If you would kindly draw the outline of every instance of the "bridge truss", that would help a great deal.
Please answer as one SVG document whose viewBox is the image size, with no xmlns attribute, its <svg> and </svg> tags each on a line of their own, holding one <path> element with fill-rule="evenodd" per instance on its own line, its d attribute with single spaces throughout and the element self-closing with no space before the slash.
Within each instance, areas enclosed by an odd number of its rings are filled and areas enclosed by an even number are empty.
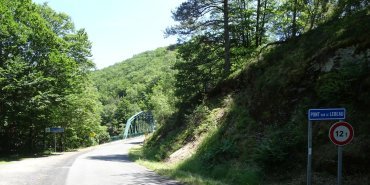
<svg viewBox="0 0 370 185">
<path fill-rule="evenodd" d="M 155 122 L 152 114 L 150 111 L 146 112 L 142 111 L 140 112 L 139 112 L 134 115 L 127 120 L 123 136 L 124 140 L 125 139 L 129 137 L 133 137 L 135 136 L 144 134 L 152 132 L 155 130 Z"/>
</svg>

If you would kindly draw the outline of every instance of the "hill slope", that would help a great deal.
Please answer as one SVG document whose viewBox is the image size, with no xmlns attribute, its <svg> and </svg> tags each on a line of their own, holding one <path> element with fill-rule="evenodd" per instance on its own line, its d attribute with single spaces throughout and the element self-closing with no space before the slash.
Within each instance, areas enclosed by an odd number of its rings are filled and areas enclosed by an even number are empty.
<svg viewBox="0 0 370 185">
<path fill-rule="evenodd" d="M 173 84 L 175 71 L 172 67 L 176 60 L 176 53 L 166 48 L 159 48 L 153 51 L 148 51 L 137 55 L 129 59 L 93 73 L 93 80 L 100 94 L 100 100 L 104 106 L 102 116 L 102 124 L 108 126 L 110 135 L 115 136 L 119 135 L 122 131 L 124 125 L 129 117 L 142 110 L 153 111 L 158 122 L 159 122 L 173 112 L 175 100 L 173 89 Z"/>
<path fill-rule="evenodd" d="M 345 184 L 367 184 L 370 179 L 369 163 L 370 127 L 368 123 L 370 115 L 370 38 L 368 34 L 370 30 L 370 15 L 366 11 L 353 16 L 330 22 L 299 37 L 280 44 L 267 47 L 255 61 L 248 63 L 243 70 L 221 83 L 208 94 L 206 98 L 193 108 L 191 115 L 185 115 L 180 112 L 170 121 L 160 128 L 146 143 L 143 150 L 143 155 L 149 159 L 159 161 L 168 159 L 170 155 L 186 144 L 199 139 L 200 144 L 194 155 L 179 164 L 174 170 L 198 175 L 217 180 L 223 183 L 238 184 L 273 184 L 277 182 L 283 184 L 305 184 L 305 180 L 307 141 L 307 112 L 308 108 L 329 107 L 345 107 L 347 111 L 347 121 L 353 125 L 355 130 L 355 139 L 344 150 L 344 168 Z M 333 122 L 314 122 L 313 138 L 314 148 L 313 159 L 314 173 L 314 184 L 334 184 L 336 172 L 336 148 L 327 137 L 329 128 Z"/>
</svg>

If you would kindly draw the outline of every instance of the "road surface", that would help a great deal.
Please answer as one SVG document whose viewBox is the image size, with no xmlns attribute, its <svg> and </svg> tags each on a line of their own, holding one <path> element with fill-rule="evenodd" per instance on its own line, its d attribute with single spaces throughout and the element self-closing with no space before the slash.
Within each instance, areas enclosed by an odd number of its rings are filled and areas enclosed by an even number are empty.
<svg viewBox="0 0 370 185">
<path fill-rule="evenodd" d="M 133 146 L 138 145 L 143 142 L 143 137 L 139 137 L 123 141 L 118 141 L 91 148 L 76 152 L 71 152 L 45 157 L 24 160 L 0 165 L 0 185 L 141 185 L 178 185 L 178 182 L 162 177 L 147 169 L 128 160 L 128 150 Z"/>
</svg>

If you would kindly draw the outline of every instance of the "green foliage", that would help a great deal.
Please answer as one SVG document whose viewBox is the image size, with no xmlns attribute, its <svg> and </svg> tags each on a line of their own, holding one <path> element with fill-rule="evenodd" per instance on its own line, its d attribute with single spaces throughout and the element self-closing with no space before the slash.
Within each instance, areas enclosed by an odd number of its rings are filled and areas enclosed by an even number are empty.
<svg viewBox="0 0 370 185">
<path fill-rule="evenodd" d="M 297 169 L 297 164 L 304 160 L 296 153 L 303 151 L 305 147 L 304 137 L 301 137 L 303 133 L 301 127 L 296 125 L 300 123 L 291 123 L 286 125 L 278 127 L 279 126 L 271 126 L 266 129 L 266 134 L 258 144 L 255 150 L 254 159 L 259 166 L 263 169 L 270 173 L 274 173 L 280 170 L 284 169 L 286 171 L 283 173 L 289 173 L 290 170 Z"/>
<path fill-rule="evenodd" d="M 97 94 L 92 90 L 88 78 L 88 74 L 93 65 L 89 58 L 91 45 L 84 30 L 75 31 L 70 18 L 65 14 L 56 12 L 46 5 L 37 5 L 28 0 L 0 0 L 0 46 L 1 50 L 0 57 L 0 153 L 35 152 L 41 151 L 52 142 L 52 137 L 45 133 L 45 128 L 61 126 L 66 130 L 65 137 L 59 137 L 59 145 L 64 144 L 64 147 L 76 147 L 93 144 L 86 137 L 86 132 L 95 130 L 99 134 L 104 135 L 105 130 L 100 128 L 99 105 L 98 100 L 93 97 Z M 85 96 L 92 96 L 91 100 Z"/>
<path fill-rule="evenodd" d="M 71 128 L 71 130 L 66 130 L 67 134 L 71 134 L 71 140 L 66 142 L 67 148 L 70 143 L 72 148 L 79 146 L 90 146 L 100 142 L 107 141 L 106 128 L 99 125 L 101 121 L 100 119 L 101 105 L 98 99 L 98 94 L 95 88 L 93 87 L 91 82 L 87 83 L 80 93 L 71 95 L 67 97 L 67 101 L 65 105 L 66 109 L 62 112 L 60 112 L 60 119 L 64 121 L 59 124 L 65 125 L 65 128 Z M 89 135 L 94 132 L 96 136 L 92 137 Z"/>
<path fill-rule="evenodd" d="M 368 74 L 367 68 L 367 64 L 366 53 L 358 54 L 354 54 L 356 48 L 349 48 L 345 49 L 341 49 L 336 52 L 337 57 L 333 58 L 328 65 L 340 65 L 335 70 L 335 68 L 319 77 L 316 87 L 316 94 L 323 100 L 328 102 L 332 101 L 336 101 L 340 100 L 344 102 L 348 96 L 354 96 L 350 89 L 357 88 L 354 84 L 360 79 Z"/>
<path fill-rule="evenodd" d="M 184 60 L 179 60 L 176 62 L 174 67 L 178 70 L 178 72 L 175 77 L 176 77 L 175 88 L 176 86 L 176 96 L 180 98 L 182 102 L 187 102 L 192 103 L 191 99 L 199 94 L 205 93 L 211 89 L 220 79 L 222 72 L 220 69 L 223 66 L 220 64 L 218 50 L 217 48 L 213 48 L 211 43 L 206 43 L 207 37 L 197 37 L 186 43 L 180 46 L 178 51 L 179 57 Z"/>
<path fill-rule="evenodd" d="M 331 73 L 325 74 L 321 76 L 317 85 L 317 93 L 321 99 L 328 101 L 332 100 L 333 98 L 336 100 L 346 97 L 346 91 L 342 91 L 345 89 L 349 89 L 349 85 L 340 74 L 333 72 Z"/>
<path fill-rule="evenodd" d="M 115 136 L 121 134 L 124 128 L 123 126 L 130 117 L 141 110 L 148 110 L 152 111 L 155 118 L 159 124 L 163 123 L 174 111 L 174 106 L 178 99 L 174 95 L 174 91 L 173 84 L 176 82 L 174 76 L 177 71 L 172 68 L 176 60 L 176 53 L 166 48 L 160 48 L 155 50 L 142 53 L 137 55 L 132 58 L 107 68 L 93 72 L 93 80 L 100 94 L 100 100 L 103 105 L 102 120 L 102 124 L 107 126 L 111 136 Z"/>
</svg>

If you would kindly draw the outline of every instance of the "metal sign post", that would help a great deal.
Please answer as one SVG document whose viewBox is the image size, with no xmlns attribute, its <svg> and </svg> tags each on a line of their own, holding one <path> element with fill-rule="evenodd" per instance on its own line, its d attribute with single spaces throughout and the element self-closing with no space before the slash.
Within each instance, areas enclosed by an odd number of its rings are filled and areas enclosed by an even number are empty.
<svg viewBox="0 0 370 185">
<path fill-rule="evenodd" d="M 56 148 L 57 148 L 56 135 L 58 133 L 62 133 L 64 132 L 64 128 L 56 127 L 53 127 L 49 128 L 45 128 L 45 132 L 50 133 L 54 133 L 54 149 L 55 153 L 57 151 Z"/>
<path fill-rule="evenodd" d="M 57 152 L 56 147 L 56 133 L 54 133 L 54 152 L 56 153 Z"/>
<path fill-rule="evenodd" d="M 344 120 L 345 118 L 345 108 L 331 108 L 323 109 L 319 108 L 321 109 L 309 109 L 308 114 L 308 142 L 307 163 L 307 185 L 312 185 L 312 156 L 313 152 L 312 145 L 312 121 L 334 120 Z"/>
<path fill-rule="evenodd" d="M 307 185 L 311 185 L 312 183 L 312 121 L 309 120 L 308 123 L 308 152 L 307 156 L 308 154 L 307 161 Z"/>
<path fill-rule="evenodd" d="M 338 146 L 338 158 L 337 173 L 337 185 L 342 185 L 342 169 L 343 153 L 343 146 Z"/>
</svg>

